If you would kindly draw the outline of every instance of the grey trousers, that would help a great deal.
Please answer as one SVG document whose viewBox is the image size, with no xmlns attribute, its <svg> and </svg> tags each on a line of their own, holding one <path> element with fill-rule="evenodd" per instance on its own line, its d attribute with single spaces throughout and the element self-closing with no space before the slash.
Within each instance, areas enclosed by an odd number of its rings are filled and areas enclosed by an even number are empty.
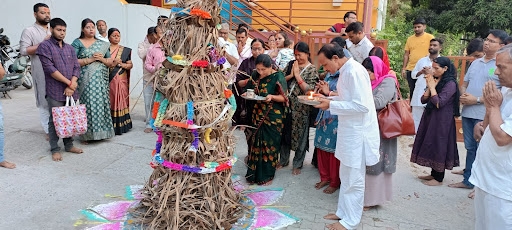
<svg viewBox="0 0 512 230">
<path fill-rule="evenodd" d="M 297 150 L 296 149 L 295 154 L 293 160 L 293 168 L 302 168 L 306 153 L 309 149 L 308 150 L 309 144 L 309 127 L 308 127 L 303 130 L 304 132 L 301 140 Z M 280 157 L 279 164 L 284 167 L 288 165 L 289 163 L 290 154 L 291 150 L 291 146 L 285 145 L 287 144 L 282 144 L 281 147 Z"/>
<path fill-rule="evenodd" d="M 49 111 L 50 115 L 48 124 L 49 130 L 49 139 L 51 150 L 51 154 L 56 153 L 61 151 L 61 149 L 58 143 L 59 139 L 60 139 L 57 135 L 55 128 L 55 126 L 53 120 L 52 108 L 54 107 L 58 107 L 65 106 L 66 102 L 57 101 L 50 98 L 51 97 L 46 97 L 46 99 L 48 103 Z M 72 147 L 73 149 L 73 138 L 65 138 L 63 139 L 65 150 L 67 151 L 71 150 Z"/>
</svg>

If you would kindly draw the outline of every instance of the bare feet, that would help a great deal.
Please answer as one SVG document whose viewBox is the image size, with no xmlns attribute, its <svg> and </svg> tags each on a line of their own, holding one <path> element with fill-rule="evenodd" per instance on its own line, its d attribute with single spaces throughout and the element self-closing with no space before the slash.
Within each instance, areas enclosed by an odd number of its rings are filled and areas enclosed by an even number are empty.
<svg viewBox="0 0 512 230">
<path fill-rule="evenodd" d="M 143 132 L 148 133 L 150 133 L 154 130 L 150 128 L 147 128 L 143 130 L 145 131 Z"/>
<path fill-rule="evenodd" d="M 474 199 L 475 195 L 475 190 L 473 190 L 468 194 L 468 198 L 473 199 Z"/>
<path fill-rule="evenodd" d="M 464 174 L 464 170 L 461 170 L 457 171 L 451 171 L 452 174 L 463 175 Z"/>
<path fill-rule="evenodd" d="M 269 181 L 263 184 L 260 185 L 262 186 L 268 186 L 272 184 L 272 180 L 270 181 Z"/>
<path fill-rule="evenodd" d="M 336 214 L 330 213 L 328 214 L 322 218 L 329 220 L 341 220 L 341 218 L 339 218 Z"/>
<path fill-rule="evenodd" d="M 57 152 L 58 153 L 53 153 L 52 156 L 52 160 L 55 161 L 62 161 L 62 156 L 61 154 Z"/>
<path fill-rule="evenodd" d="M 326 227 L 330 230 L 348 230 L 342 225 L 340 224 L 342 223 L 337 222 L 329 225 L 326 225 L 328 226 Z"/>
<path fill-rule="evenodd" d="M 47 132 L 45 135 L 45 140 L 48 141 L 50 140 L 49 135 Z"/>
<path fill-rule="evenodd" d="M 8 169 L 12 169 L 16 168 L 16 165 L 13 163 L 6 161 L 2 161 L 4 162 L 0 162 L 0 167 L 3 167 Z"/>
<path fill-rule="evenodd" d="M 471 189 L 471 188 L 467 186 L 463 183 L 462 182 L 458 182 L 458 183 L 449 184 L 448 187 L 457 188 L 462 188 Z"/>
<path fill-rule="evenodd" d="M 423 176 L 418 176 L 419 179 L 424 180 L 433 180 L 434 178 L 434 177 L 430 175 L 427 175 Z"/>
<path fill-rule="evenodd" d="M 276 166 L 276 170 L 279 170 L 283 168 L 283 166 L 279 164 Z"/>
<path fill-rule="evenodd" d="M 83 140 L 79 142 L 83 145 L 88 145 L 89 143 L 90 142 L 86 141 Z"/>
<path fill-rule="evenodd" d="M 79 154 L 83 153 L 83 150 L 79 148 L 75 147 L 73 147 L 70 149 L 66 151 L 69 152 Z"/>
<path fill-rule="evenodd" d="M 294 168 L 292 171 L 292 175 L 297 175 L 301 174 L 301 169 L 299 168 Z"/>
<path fill-rule="evenodd" d="M 315 185 L 315 188 L 318 190 L 328 185 L 329 183 L 329 181 L 320 181 L 319 183 L 318 181 Z"/>
<path fill-rule="evenodd" d="M 332 187 L 330 186 L 328 187 L 322 191 L 327 194 L 331 194 L 335 192 L 338 188 L 336 187 Z"/>
<path fill-rule="evenodd" d="M 437 180 L 431 179 L 433 180 L 428 180 L 423 182 L 423 184 L 430 186 L 438 186 L 442 185 L 442 182 L 438 182 Z"/>
</svg>

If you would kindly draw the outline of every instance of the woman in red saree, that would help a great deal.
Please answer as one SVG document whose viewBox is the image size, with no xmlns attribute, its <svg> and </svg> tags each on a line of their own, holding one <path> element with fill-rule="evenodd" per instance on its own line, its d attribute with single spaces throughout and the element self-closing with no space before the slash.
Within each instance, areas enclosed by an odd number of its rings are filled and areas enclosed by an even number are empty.
<svg viewBox="0 0 512 230">
<path fill-rule="evenodd" d="M 129 113 L 129 93 L 130 71 L 133 66 L 131 59 L 131 49 L 120 45 L 119 44 L 121 36 L 119 30 L 115 28 L 110 28 L 108 32 L 108 37 L 111 44 L 110 47 L 111 56 L 115 61 L 116 66 L 110 69 L 109 79 L 110 83 L 110 96 L 111 114 L 116 135 L 120 135 L 129 131 L 132 127 L 132 122 Z"/>
</svg>

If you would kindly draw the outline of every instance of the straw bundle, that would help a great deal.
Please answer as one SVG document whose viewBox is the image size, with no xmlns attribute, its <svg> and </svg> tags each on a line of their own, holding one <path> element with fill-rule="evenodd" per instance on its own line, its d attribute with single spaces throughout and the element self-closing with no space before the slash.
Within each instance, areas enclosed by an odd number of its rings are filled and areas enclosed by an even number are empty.
<svg viewBox="0 0 512 230">
<path fill-rule="evenodd" d="M 186 11 L 197 9 L 211 13 L 212 19 L 206 19 L 191 15 L 183 16 L 173 11 L 170 18 L 163 26 L 166 33 L 164 39 L 167 56 L 180 55 L 185 61 L 207 60 L 210 64 L 206 69 L 187 65 L 181 66 L 167 62 L 160 75 L 155 78 L 155 88 L 162 93 L 169 102 L 164 119 L 183 123 L 187 122 L 187 102 L 194 101 L 194 124 L 201 126 L 209 125 L 210 132 L 206 132 L 206 128 L 197 129 L 199 136 L 198 152 L 189 151 L 195 138 L 189 129 L 164 124 L 160 129 L 163 138 L 160 153 L 162 159 L 171 162 L 191 166 L 197 166 L 204 162 L 216 162 L 221 164 L 233 158 L 235 140 L 229 128 L 232 113 L 224 111 L 226 104 L 225 89 L 226 73 L 222 71 L 209 54 L 208 46 L 213 47 L 222 55 L 223 51 L 217 45 L 217 30 L 215 26 L 220 23 L 218 0 L 178 0 L 176 6 Z M 229 229 L 241 215 L 240 195 L 234 191 L 231 179 L 231 169 L 215 173 L 203 174 L 171 170 L 158 164 L 143 189 L 143 197 L 139 206 L 131 211 L 137 221 L 150 229 Z M 205 135 L 210 137 L 208 142 Z"/>
</svg>

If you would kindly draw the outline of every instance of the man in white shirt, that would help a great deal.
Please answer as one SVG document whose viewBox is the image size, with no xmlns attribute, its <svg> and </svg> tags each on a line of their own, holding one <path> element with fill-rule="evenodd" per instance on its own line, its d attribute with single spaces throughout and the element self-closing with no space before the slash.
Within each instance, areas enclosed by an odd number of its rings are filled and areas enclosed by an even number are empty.
<svg viewBox="0 0 512 230">
<path fill-rule="evenodd" d="M 236 32 L 236 39 L 237 43 L 236 45 L 238 53 L 240 57 L 238 61 L 238 68 L 242 62 L 244 60 L 251 57 L 252 56 L 251 45 L 247 43 L 248 35 L 247 29 L 243 27 L 239 28 Z"/>
<path fill-rule="evenodd" d="M 354 58 L 357 62 L 362 63 L 364 59 L 368 57 L 370 51 L 374 46 L 372 42 L 368 39 L 364 33 L 364 25 L 360 22 L 354 22 L 349 25 L 345 30 L 349 38 L 351 45 L 347 44 L 348 49 Z"/>
<path fill-rule="evenodd" d="M 229 41 L 229 24 L 227 23 L 222 23 L 221 25 L 221 29 L 219 30 L 219 34 L 218 43 L 220 47 L 225 49 L 225 56 L 227 60 L 227 62 L 223 65 L 225 70 L 231 68 L 231 66 L 239 66 L 238 59 L 239 61 L 240 57 L 237 51 L 237 47 Z"/>
<path fill-rule="evenodd" d="M 96 36 L 97 39 L 104 41 L 108 43 L 110 42 L 108 38 L 108 36 L 107 32 L 108 28 L 106 22 L 103 20 L 98 20 L 96 23 L 97 28 L 98 32 Z"/>
<path fill-rule="evenodd" d="M 429 55 L 420 59 L 416 64 L 411 74 L 411 79 L 417 79 L 414 90 L 413 95 L 414 95 L 411 99 L 410 105 L 412 106 L 412 113 L 415 127 L 415 131 L 417 132 L 421 118 L 423 114 L 426 104 L 421 104 L 421 98 L 427 86 L 425 78 L 425 73 L 432 67 L 432 63 L 434 59 L 440 56 L 440 52 L 442 48 L 442 41 L 434 38 L 430 42 L 429 51 Z"/>
<path fill-rule="evenodd" d="M 475 160 L 469 181 L 475 186 L 475 229 L 512 229 L 512 89 L 512 45 L 507 45 L 499 50 L 496 57 L 496 69 L 494 73 L 499 77 L 500 84 L 508 89 L 500 92 L 494 81 L 490 81 L 486 82 L 483 91 L 483 101 L 486 109 L 485 114 L 484 121 L 477 124 L 474 129 L 474 136 L 477 141 L 480 141 Z"/>
<path fill-rule="evenodd" d="M 318 51 L 318 63 L 328 72 L 332 74 L 339 70 L 341 77 L 337 84 L 337 94 L 333 100 L 320 99 L 321 103 L 314 107 L 324 110 L 330 110 L 331 114 L 338 115 L 339 121 L 335 157 L 341 161 L 339 172 L 341 183 L 337 210 L 335 214 L 328 214 L 323 218 L 340 221 L 326 227 L 332 230 L 345 229 L 356 229 L 360 222 L 362 216 L 364 196 L 366 166 L 375 165 L 379 160 L 379 155 L 380 136 L 370 80 L 367 70 L 360 64 L 353 59 L 347 59 L 344 55 L 343 48 L 336 44 L 326 44 Z"/>
<path fill-rule="evenodd" d="M 48 131 L 50 114 L 47 101 L 45 97 L 46 95 L 46 86 L 44 70 L 38 55 L 36 55 L 36 51 L 40 43 L 50 38 L 51 36 L 51 32 L 49 27 L 49 23 L 51 18 L 49 7 L 43 3 L 36 3 L 33 8 L 36 21 L 33 25 L 24 29 L 20 39 L 20 51 L 21 55 L 30 56 L 31 64 L 31 71 L 33 79 L 35 96 L 36 98 L 36 105 L 39 110 L 41 124 L 46 135 L 46 140 L 49 140 Z"/>
<path fill-rule="evenodd" d="M 142 59 L 143 67 L 143 92 L 145 108 L 145 119 L 146 127 L 144 130 L 145 133 L 149 133 L 153 131 L 152 130 L 150 123 L 151 114 L 153 101 L 153 91 L 154 93 L 153 85 L 150 81 L 152 77 L 152 74 L 144 68 L 144 64 L 148 50 L 152 44 L 156 43 L 156 27 L 149 27 L 147 31 L 147 36 L 143 42 L 139 43 L 137 52 L 139 57 Z"/>
</svg>

